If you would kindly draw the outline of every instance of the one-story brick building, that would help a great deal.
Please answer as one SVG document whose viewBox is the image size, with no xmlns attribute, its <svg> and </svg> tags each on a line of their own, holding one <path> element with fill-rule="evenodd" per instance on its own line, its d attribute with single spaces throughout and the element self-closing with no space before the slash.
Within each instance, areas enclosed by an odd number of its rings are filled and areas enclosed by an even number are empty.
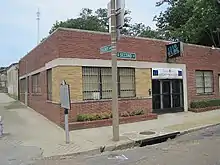
<svg viewBox="0 0 220 165">
<path fill-rule="evenodd" d="M 70 85 L 71 103 L 71 108 L 69 118 L 70 122 L 75 122 L 79 114 L 99 113 L 111 111 L 111 53 L 100 54 L 100 48 L 110 44 L 110 35 L 106 33 L 88 31 L 71 29 L 59 28 L 45 40 L 31 51 L 19 61 L 20 96 L 21 102 L 25 100 L 24 94 L 26 89 L 26 83 L 25 78 L 28 77 L 28 105 L 58 125 L 62 125 L 64 120 L 63 111 L 60 107 L 60 100 L 59 92 L 60 84 L 64 79 Z M 165 45 L 171 42 L 153 39 L 143 38 L 122 37 L 118 43 L 118 51 L 131 52 L 136 53 L 136 60 L 118 60 L 118 79 L 119 109 L 120 113 L 126 111 L 134 111 L 140 109 L 144 110 L 144 114 L 188 111 L 191 101 L 205 99 L 216 98 L 220 98 L 219 89 L 219 85 L 220 63 L 219 59 L 220 53 L 218 49 L 213 49 L 209 47 L 186 44 L 183 45 L 183 52 L 182 56 L 171 60 L 167 64 Z"/>
</svg>

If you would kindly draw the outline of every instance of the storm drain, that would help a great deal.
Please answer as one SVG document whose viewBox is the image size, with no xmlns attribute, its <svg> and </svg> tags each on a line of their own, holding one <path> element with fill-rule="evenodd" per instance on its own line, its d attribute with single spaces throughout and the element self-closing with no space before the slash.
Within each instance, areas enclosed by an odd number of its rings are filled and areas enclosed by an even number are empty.
<svg viewBox="0 0 220 165">
<path fill-rule="evenodd" d="M 140 132 L 141 135 L 152 135 L 156 133 L 152 131 L 143 131 L 145 132 Z"/>
<path fill-rule="evenodd" d="M 135 142 L 139 144 L 139 147 L 143 147 L 148 145 L 152 145 L 162 143 L 168 140 L 169 139 L 174 139 L 179 133 L 180 135 L 180 132 L 177 132 L 173 133 L 160 136 L 155 137 L 142 140 Z"/>
</svg>

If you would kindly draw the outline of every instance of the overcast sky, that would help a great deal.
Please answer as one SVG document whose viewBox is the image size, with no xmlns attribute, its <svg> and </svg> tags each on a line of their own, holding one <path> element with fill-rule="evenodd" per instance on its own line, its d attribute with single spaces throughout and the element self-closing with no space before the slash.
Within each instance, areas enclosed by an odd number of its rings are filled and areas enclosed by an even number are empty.
<svg viewBox="0 0 220 165">
<path fill-rule="evenodd" d="M 17 62 L 22 57 L 29 51 L 36 46 L 37 42 L 37 27 L 36 14 L 38 6 L 41 12 L 40 29 L 40 38 L 47 36 L 48 32 L 53 24 L 57 20 L 65 20 L 68 18 L 74 18 L 78 16 L 82 8 L 90 8 L 94 10 L 98 8 L 105 8 L 110 0 L 44 0 L 1 0 L 0 11 L 0 46 L 1 50 L 0 59 L 0 66 L 7 66 L 14 62 Z M 155 24 L 152 20 L 154 16 L 160 13 L 160 11 L 164 10 L 164 7 L 155 7 L 156 0 L 126 0 L 126 8 L 131 10 L 132 14 L 133 22 L 141 22 L 151 27 L 155 28 Z"/>
</svg>

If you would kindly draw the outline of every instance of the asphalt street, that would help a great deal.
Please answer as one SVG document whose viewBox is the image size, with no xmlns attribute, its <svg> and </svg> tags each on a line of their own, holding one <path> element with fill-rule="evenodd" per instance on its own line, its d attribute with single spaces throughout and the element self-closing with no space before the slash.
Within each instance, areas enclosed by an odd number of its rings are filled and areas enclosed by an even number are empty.
<svg viewBox="0 0 220 165">
<path fill-rule="evenodd" d="M 175 165 L 191 165 L 189 164 L 198 165 L 220 165 L 220 126 L 215 126 L 188 134 L 180 136 L 172 140 L 169 140 L 166 142 L 140 148 L 136 148 L 125 150 L 113 152 L 106 152 L 102 154 L 93 156 L 76 157 L 71 159 L 57 160 L 44 160 L 36 162 L 36 165 L 79 165 L 118 165 L 122 164 L 131 165 Z"/>
</svg>

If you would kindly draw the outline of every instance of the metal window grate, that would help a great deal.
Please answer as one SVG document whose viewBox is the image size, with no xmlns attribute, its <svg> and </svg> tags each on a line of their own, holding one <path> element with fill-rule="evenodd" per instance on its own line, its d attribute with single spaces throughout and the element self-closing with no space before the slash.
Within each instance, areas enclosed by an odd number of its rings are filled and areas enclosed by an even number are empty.
<svg viewBox="0 0 220 165">
<path fill-rule="evenodd" d="M 34 94 L 38 93 L 41 93 L 40 80 L 40 73 L 38 73 L 32 76 L 32 93 L 36 93 Z"/>
<path fill-rule="evenodd" d="M 112 98 L 112 77 L 111 68 L 85 67 L 83 67 L 83 96 L 84 100 L 93 100 L 108 99 Z M 132 68 L 118 68 L 118 89 L 119 97 L 124 97 L 122 98 L 129 97 L 135 97 L 135 70 Z"/>
<path fill-rule="evenodd" d="M 52 69 L 48 69 L 47 72 L 47 100 L 50 100 L 51 102 L 52 98 Z"/>
<path fill-rule="evenodd" d="M 214 91 L 213 86 L 213 72 L 211 71 L 196 71 L 196 90 L 197 94 L 208 94 L 213 92 Z"/>
</svg>

